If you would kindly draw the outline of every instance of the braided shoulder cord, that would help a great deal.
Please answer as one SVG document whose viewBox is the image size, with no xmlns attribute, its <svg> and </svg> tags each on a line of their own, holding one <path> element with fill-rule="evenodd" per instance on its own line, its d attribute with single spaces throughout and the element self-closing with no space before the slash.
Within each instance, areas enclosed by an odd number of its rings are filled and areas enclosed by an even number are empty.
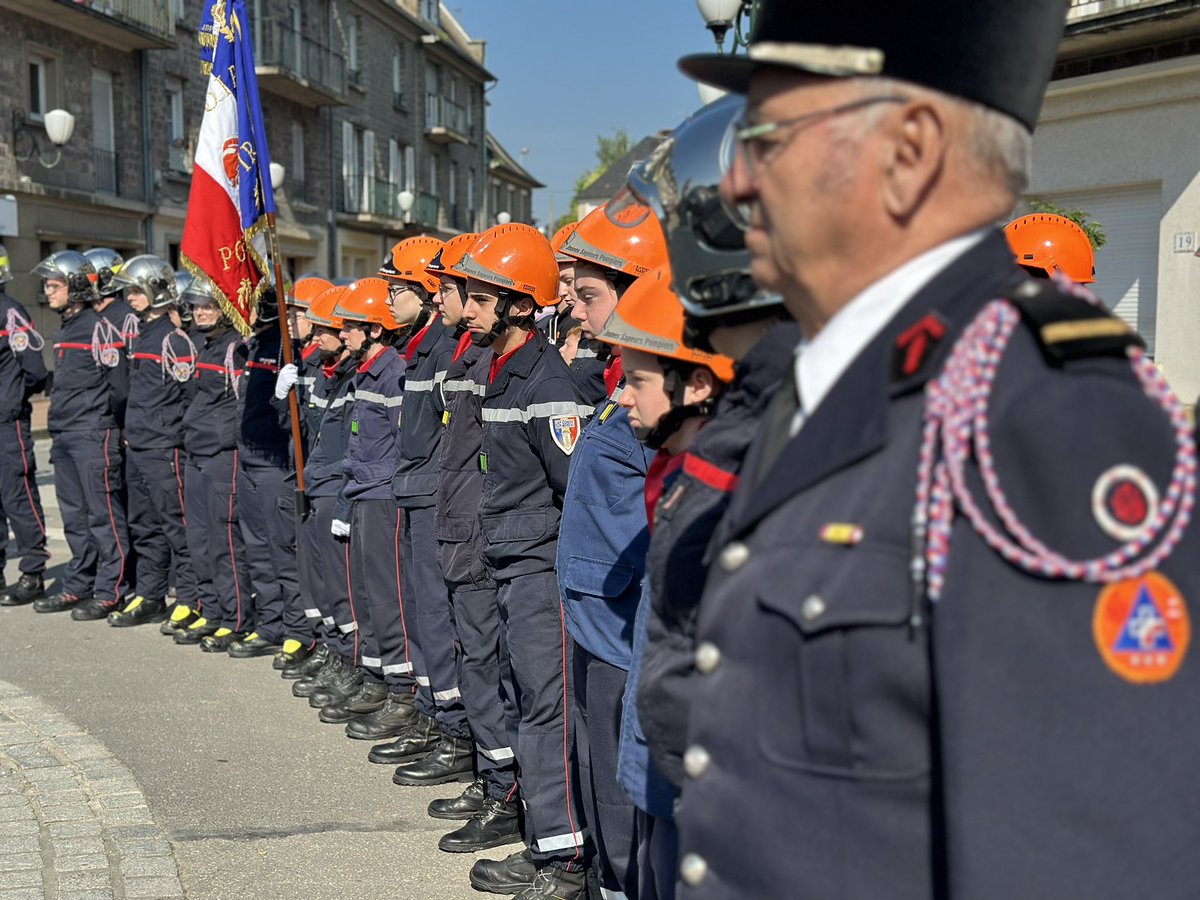
<svg viewBox="0 0 1200 900">
<path fill-rule="evenodd" d="M 41 351 L 45 345 L 44 339 L 28 319 L 17 308 L 11 308 L 7 311 L 6 320 L 6 328 L 10 350 L 18 353 L 30 349 L 37 351 Z"/>
<path fill-rule="evenodd" d="M 121 327 L 122 336 L 126 343 L 127 348 L 132 349 L 132 343 L 140 334 L 140 320 L 136 313 L 132 313 L 127 314 Z"/>
<path fill-rule="evenodd" d="M 120 364 L 121 356 L 118 348 L 123 345 L 123 336 L 118 327 L 104 317 L 100 316 L 93 330 L 91 352 L 96 365 L 110 368 L 114 368 Z"/>
<path fill-rule="evenodd" d="M 984 541 L 1007 561 L 1039 577 L 1095 583 L 1111 583 L 1139 576 L 1156 567 L 1173 552 L 1191 519 L 1196 485 L 1196 450 L 1194 437 L 1182 407 L 1154 365 L 1139 347 L 1127 350 L 1131 367 L 1146 394 L 1162 408 L 1172 423 L 1176 453 L 1170 485 L 1157 512 L 1132 539 L 1105 556 L 1088 560 L 1073 560 L 1049 548 L 1020 521 L 1000 485 L 991 449 L 987 410 L 998 365 L 1021 316 L 1006 300 L 996 300 L 986 306 L 958 340 L 941 375 L 927 385 L 916 499 L 912 522 L 914 543 L 912 574 L 918 589 L 927 587 L 929 599 L 936 602 L 943 589 L 954 517 L 960 511 Z M 965 466 L 974 453 L 991 506 L 1007 533 L 994 526 L 984 515 L 966 485 Z M 1072 291 L 1095 302 L 1082 288 Z"/>
<path fill-rule="evenodd" d="M 191 379 L 195 371 L 195 361 L 199 352 L 189 335 L 181 329 L 177 328 L 172 332 L 167 334 L 163 339 L 160 356 L 163 373 L 182 383 Z M 176 352 L 171 341 L 172 336 L 181 337 L 187 344 L 189 348 L 189 354 L 187 358 L 180 358 Z"/>
</svg>

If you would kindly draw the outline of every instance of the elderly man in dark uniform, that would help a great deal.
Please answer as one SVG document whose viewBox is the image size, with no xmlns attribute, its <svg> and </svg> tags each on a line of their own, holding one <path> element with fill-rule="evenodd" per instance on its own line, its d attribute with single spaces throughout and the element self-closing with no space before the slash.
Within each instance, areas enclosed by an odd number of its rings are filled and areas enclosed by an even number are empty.
<svg viewBox="0 0 1200 900">
<path fill-rule="evenodd" d="M 1200 663 L 1190 651 L 1190 619 L 1200 595 L 1200 534 L 1189 523 L 1195 488 L 1195 443 L 1183 411 L 1131 333 L 1077 285 L 1028 279 L 997 230 L 1025 185 L 1030 139 L 1062 31 L 1066 4 L 1049 0 L 925 0 L 889 5 L 856 1 L 829 6 L 763 0 L 747 57 L 688 57 L 680 65 L 692 77 L 748 95 L 723 196 L 743 216 L 755 280 L 780 294 L 803 331 L 793 366 L 765 416 L 731 505 L 714 537 L 712 567 L 701 607 L 679 823 L 681 898 L 1104 898 L 1192 896 L 1200 879 L 1200 856 L 1189 851 L 1197 835 L 1194 709 Z"/>
</svg>

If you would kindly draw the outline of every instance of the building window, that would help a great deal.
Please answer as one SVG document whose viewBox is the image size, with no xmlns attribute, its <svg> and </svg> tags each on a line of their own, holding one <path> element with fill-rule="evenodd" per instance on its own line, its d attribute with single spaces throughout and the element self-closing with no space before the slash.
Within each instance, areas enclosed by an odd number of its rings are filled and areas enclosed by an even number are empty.
<svg viewBox="0 0 1200 900">
<path fill-rule="evenodd" d="M 292 42 L 293 68 L 298 73 L 304 74 L 302 30 L 302 16 L 300 6 L 292 5 L 289 9 L 291 24 L 291 29 L 293 33 Z"/>
<path fill-rule="evenodd" d="M 458 164 L 452 161 L 449 166 L 449 175 L 448 198 L 449 205 L 450 225 L 455 228 L 459 228 L 459 211 L 457 201 L 457 192 Z"/>
<path fill-rule="evenodd" d="M 115 194 L 119 191 L 117 156 L 115 149 L 115 136 L 113 82 L 112 73 L 101 69 L 92 69 L 92 89 L 93 149 L 97 191 Z"/>
<path fill-rule="evenodd" d="M 475 181 L 475 171 L 468 168 L 466 182 L 466 194 L 467 216 L 466 228 L 473 231 L 476 227 L 476 204 Z"/>
<path fill-rule="evenodd" d="M 392 72 L 393 106 L 401 109 L 403 100 L 403 64 L 404 62 L 402 45 L 397 45 L 394 49 L 392 61 Z"/>
<path fill-rule="evenodd" d="M 175 172 L 187 172 L 186 145 L 186 136 L 184 118 L 184 106 L 183 83 L 179 78 L 167 77 L 165 81 L 165 90 L 167 106 L 168 170 Z"/>
<path fill-rule="evenodd" d="M 360 17 L 356 15 L 348 16 L 347 33 L 347 62 L 350 83 L 356 86 L 362 87 L 362 72 L 360 68 L 359 53 L 359 39 Z"/>
<path fill-rule="evenodd" d="M 180 244 L 178 240 L 169 240 L 167 244 L 167 260 L 173 269 L 178 270 L 180 266 Z"/>
<path fill-rule="evenodd" d="M 293 122 L 291 130 L 292 152 L 292 169 L 289 180 L 289 194 L 298 199 L 306 199 L 305 184 L 306 179 L 305 166 L 304 128 L 301 122 Z"/>
<path fill-rule="evenodd" d="M 32 56 L 29 59 L 29 108 L 30 118 L 35 121 L 42 121 L 45 113 L 50 109 L 49 91 L 51 84 L 51 73 L 52 61 L 46 57 Z"/>
<path fill-rule="evenodd" d="M 439 183 L 439 161 L 437 156 L 430 155 L 429 176 L 430 174 L 429 192 L 435 196 L 440 196 Z"/>
<path fill-rule="evenodd" d="M 440 5 L 439 0 L 421 0 L 421 13 L 422 17 L 432 24 L 435 28 L 440 27 Z"/>
<path fill-rule="evenodd" d="M 361 131 L 350 122 L 343 121 L 342 171 L 343 191 L 343 207 L 345 212 L 359 212 L 359 207 L 361 180 Z"/>
</svg>

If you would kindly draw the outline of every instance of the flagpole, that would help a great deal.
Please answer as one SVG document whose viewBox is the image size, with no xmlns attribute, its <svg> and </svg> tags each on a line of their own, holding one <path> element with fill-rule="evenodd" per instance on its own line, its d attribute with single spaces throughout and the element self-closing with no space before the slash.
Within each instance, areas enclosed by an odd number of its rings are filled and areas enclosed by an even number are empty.
<svg viewBox="0 0 1200 900">
<path fill-rule="evenodd" d="M 292 340 L 289 329 L 280 253 L 277 235 L 275 213 L 266 213 L 268 237 L 273 266 L 280 325 L 280 336 L 283 366 L 293 364 Z M 302 438 L 300 424 L 300 413 L 297 398 L 297 392 L 294 388 L 288 391 L 288 406 L 293 444 L 296 475 L 296 505 L 298 514 L 303 519 L 307 506 L 303 471 L 304 465 Z"/>
</svg>

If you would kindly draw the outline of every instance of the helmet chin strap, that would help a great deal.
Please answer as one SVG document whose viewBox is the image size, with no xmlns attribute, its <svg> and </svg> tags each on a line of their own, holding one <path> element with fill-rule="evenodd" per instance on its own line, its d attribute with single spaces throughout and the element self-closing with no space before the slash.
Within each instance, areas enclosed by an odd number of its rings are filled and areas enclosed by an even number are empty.
<svg viewBox="0 0 1200 900">
<path fill-rule="evenodd" d="M 695 403 L 685 403 L 686 381 L 675 367 L 664 361 L 663 365 L 666 370 L 664 381 L 664 391 L 671 396 L 671 407 L 654 426 L 634 428 L 635 435 L 642 444 L 651 450 L 659 450 L 690 418 L 705 417 L 711 414 L 715 401 L 712 397 Z"/>
<path fill-rule="evenodd" d="M 511 298 L 507 291 L 499 290 L 496 308 L 497 319 L 489 331 L 476 337 L 473 343 L 482 347 L 490 347 L 495 341 L 506 333 L 513 323 L 510 313 L 511 309 Z"/>
</svg>

